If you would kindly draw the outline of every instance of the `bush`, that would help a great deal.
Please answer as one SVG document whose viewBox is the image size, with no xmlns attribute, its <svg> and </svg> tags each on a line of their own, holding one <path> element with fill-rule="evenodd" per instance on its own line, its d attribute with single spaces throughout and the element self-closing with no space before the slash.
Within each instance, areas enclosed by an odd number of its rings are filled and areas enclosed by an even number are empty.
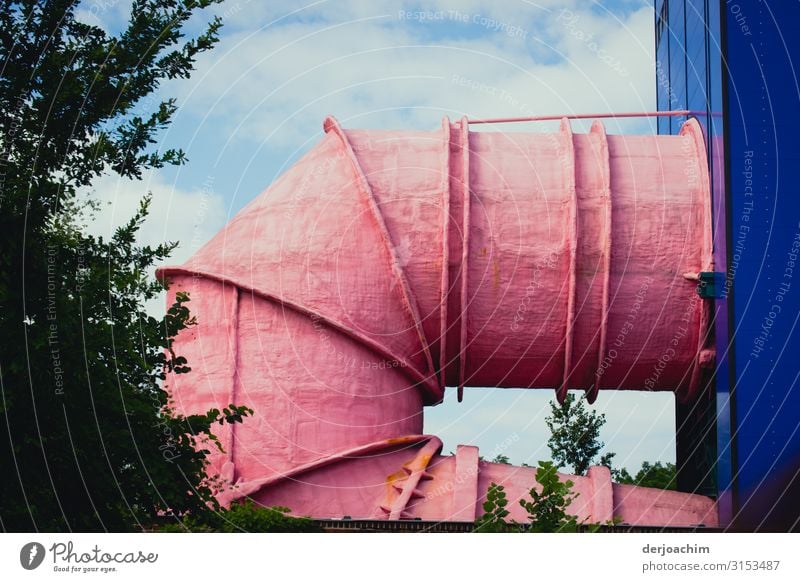
<svg viewBox="0 0 800 582">
<path fill-rule="evenodd" d="M 318 532 L 322 530 L 308 517 L 289 517 L 290 509 L 282 506 L 266 507 L 259 505 L 248 499 L 243 502 L 232 504 L 230 508 L 217 511 L 210 511 L 197 515 L 187 517 L 180 522 L 169 524 L 158 529 L 162 532 L 230 533 L 246 532 L 255 533 L 287 533 Z"/>
<path fill-rule="evenodd" d="M 533 533 L 575 532 L 578 528 L 577 518 L 567 513 L 567 509 L 579 494 L 571 492 L 574 484 L 571 480 L 564 482 L 559 480 L 556 468 L 552 462 L 539 461 L 536 480 L 541 490 L 534 487 L 528 492 L 532 500 L 520 499 L 520 505 L 527 511 L 529 523 L 520 524 L 512 520 L 506 522 L 509 512 L 506 508 L 508 502 L 504 487 L 492 482 L 488 488 L 486 501 L 483 505 L 484 514 L 477 519 L 473 531 L 479 533 L 535 532 Z"/>
</svg>

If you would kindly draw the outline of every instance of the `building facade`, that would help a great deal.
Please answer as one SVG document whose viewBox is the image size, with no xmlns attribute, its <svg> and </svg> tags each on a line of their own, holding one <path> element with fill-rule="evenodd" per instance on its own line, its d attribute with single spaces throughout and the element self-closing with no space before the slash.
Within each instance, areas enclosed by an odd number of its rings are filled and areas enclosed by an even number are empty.
<svg viewBox="0 0 800 582">
<path fill-rule="evenodd" d="M 800 128 L 800 87 L 794 61 L 800 54 L 800 41 L 794 31 L 800 16 L 800 3 L 769 0 L 655 0 L 657 106 L 661 110 L 688 110 L 700 120 L 706 135 L 712 184 L 715 274 L 712 278 L 715 309 L 716 373 L 708 379 L 706 397 L 688 407 L 677 405 L 677 450 L 680 489 L 717 495 L 721 525 L 751 530 L 798 530 L 800 518 L 800 385 L 800 330 L 800 201 L 792 175 L 800 158 L 800 147 L 796 137 Z M 677 133 L 684 118 L 660 118 L 659 133 Z"/>
</svg>

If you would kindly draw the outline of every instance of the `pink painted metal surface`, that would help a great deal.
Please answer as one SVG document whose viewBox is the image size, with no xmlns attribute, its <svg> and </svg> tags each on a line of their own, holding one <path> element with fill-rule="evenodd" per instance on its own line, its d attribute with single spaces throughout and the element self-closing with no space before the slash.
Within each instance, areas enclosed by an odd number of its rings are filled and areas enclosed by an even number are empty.
<svg viewBox="0 0 800 582">
<path fill-rule="evenodd" d="M 490 480 L 505 484 L 511 498 L 523 495 L 534 484 L 534 469 L 480 462 L 474 447 L 459 447 L 454 456 L 441 456 L 439 439 L 422 435 L 423 407 L 441 402 L 445 386 L 551 388 L 562 399 L 569 389 L 585 389 L 592 400 L 605 389 L 674 391 L 685 400 L 694 397 L 708 313 L 695 291 L 697 273 L 711 268 L 708 177 L 700 125 L 689 120 L 680 136 L 608 136 L 597 121 L 588 134 L 573 133 L 566 118 L 557 134 L 472 132 L 466 119 L 433 132 L 347 130 L 328 117 L 323 140 L 249 205 L 183 266 L 160 269 L 171 282 L 170 294 L 188 290 L 198 325 L 179 335 L 175 348 L 190 361 L 193 372 L 168 379 L 177 409 L 191 413 L 234 402 L 251 405 L 257 415 L 221 436 L 226 452 L 213 458 L 212 469 L 238 486 L 222 495 L 224 502 L 246 495 L 262 503 L 288 505 L 297 513 L 319 517 L 368 517 L 473 520 L 479 513 Z M 715 503 L 701 496 L 614 485 L 600 467 L 583 477 L 572 477 L 581 496 L 573 509 L 581 517 L 602 521 L 616 515 L 633 524 L 716 525 Z"/>
</svg>

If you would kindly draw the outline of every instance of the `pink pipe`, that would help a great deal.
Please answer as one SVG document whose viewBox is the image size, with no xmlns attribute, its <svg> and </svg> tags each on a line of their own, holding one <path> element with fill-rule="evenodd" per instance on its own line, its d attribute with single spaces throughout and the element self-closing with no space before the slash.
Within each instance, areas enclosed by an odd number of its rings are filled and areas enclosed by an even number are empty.
<svg viewBox="0 0 800 582">
<path fill-rule="evenodd" d="M 423 406 L 441 402 L 445 386 L 552 388 L 561 400 L 569 389 L 584 389 L 592 401 L 601 389 L 674 391 L 684 398 L 697 397 L 700 365 L 714 355 L 702 350 L 709 322 L 708 308 L 695 294 L 695 274 L 711 268 L 708 179 L 701 129 L 694 119 L 686 123 L 681 136 L 608 136 L 597 121 L 588 134 L 573 134 L 565 118 L 558 134 L 470 132 L 467 118 L 434 132 L 346 130 L 328 117 L 323 140 L 249 205 L 183 266 L 160 269 L 172 282 L 169 294 L 188 290 L 199 324 L 178 336 L 175 349 L 190 360 L 193 372 L 168 379 L 177 410 L 194 413 L 238 401 L 256 409 L 256 416 L 221 437 L 227 453 L 212 458 L 212 470 L 240 486 L 222 496 L 227 501 L 245 494 L 263 503 L 289 505 L 298 513 L 320 516 L 462 519 L 478 516 L 488 476 L 504 481 L 520 495 L 533 484 L 533 470 L 480 463 L 470 447 L 460 447 L 460 460 L 438 454 L 439 439 L 421 437 Z M 618 511 L 639 524 L 651 519 L 642 503 L 656 499 L 649 489 L 620 490 L 597 482 L 597 470 L 592 478 L 574 477 L 588 501 L 574 510 L 586 517 Z M 671 523 L 714 522 L 713 501 L 675 493 Z"/>
</svg>

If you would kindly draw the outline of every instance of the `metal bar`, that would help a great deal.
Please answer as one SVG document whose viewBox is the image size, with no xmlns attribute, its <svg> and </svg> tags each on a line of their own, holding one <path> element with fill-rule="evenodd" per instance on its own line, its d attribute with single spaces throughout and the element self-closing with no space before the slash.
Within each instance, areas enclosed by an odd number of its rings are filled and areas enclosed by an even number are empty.
<svg viewBox="0 0 800 582">
<path fill-rule="evenodd" d="M 608 113 L 592 113 L 564 115 L 565 114 L 552 115 L 499 118 L 473 119 L 465 118 L 468 124 L 512 123 L 517 122 L 546 121 L 557 121 L 563 119 L 588 119 L 611 118 L 624 118 L 682 116 L 687 116 L 697 113 L 690 110 L 680 110 L 676 111 L 638 112 Z"/>
<path fill-rule="evenodd" d="M 404 468 L 411 471 L 407 478 L 403 484 L 401 493 L 398 497 L 392 504 L 389 515 L 389 520 L 399 520 L 404 516 L 404 512 L 413 496 L 420 496 L 422 495 L 417 488 L 433 456 L 439 452 L 443 445 L 442 441 L 434 436 L 421 448 L 411 463 L 403 466 Z"/>
</svg>

